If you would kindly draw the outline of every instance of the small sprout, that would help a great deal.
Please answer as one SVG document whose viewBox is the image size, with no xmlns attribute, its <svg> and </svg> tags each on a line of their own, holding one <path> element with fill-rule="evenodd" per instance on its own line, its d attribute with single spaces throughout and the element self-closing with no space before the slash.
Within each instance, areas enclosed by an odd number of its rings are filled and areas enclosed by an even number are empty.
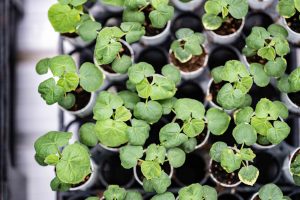
<svg viewBox="0 0 300 200">
<path fill-rule="evenodd" d="M 236 19 L 241 19 L 245 17 L 247 15 L 248 11 L 248 4 L 247 0 L 236 0 L 232 1 L 222 0 L 207 0 L 204 6 L 205 12 L 205 13 L 202 18 L 202 22 L 204 26 L 207 30 L 215 30 L 221 27 L 222 23 L 228 19 L 230 15 L 231 16 Z"/>
<path fill-rule="evenodd" d="M 203 186 L 198 183 L 197 183 L 181 188 L 178 193 L 179 193 L 179 200 L 200 200 L 198 199 L 205 200 L 217 200 L 217 191 L 213 188 L 209 186 L 205 185 L 203 185 Z"/>
</svg>

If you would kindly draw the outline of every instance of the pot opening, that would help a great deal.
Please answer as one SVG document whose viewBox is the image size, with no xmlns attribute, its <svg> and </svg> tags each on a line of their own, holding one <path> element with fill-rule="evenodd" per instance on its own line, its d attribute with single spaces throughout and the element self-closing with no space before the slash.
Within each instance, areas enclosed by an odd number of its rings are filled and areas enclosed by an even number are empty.
<svg viewBox="0 0 300 200">
<path fill-rule="evenodd" d="M 144 147 L 146 148 L 151 144 L 160 144 L 159 137 L 159 132 L 162 127 L 169 123 L 169 121 L 164 117 L 162 117 L 158 122 L 153 124 L 152 126 L 151 124 L 150 134 L 149 132 L 149 137 L 146 141 Z"/>
<path fill-rule="evenodd" d="M 74 96 L 75 94 L 75 102 L 74 106 L 67 110 L 72 111 L 77 111 L 82 109 L 87 106 L 89 102 L 91 97 L 91 93 L 84 90 L 82 87 L 78 86 L 76 90 L 74 91 L 69 92 L 72 93 Z"/>
<path fill-rule="evenodd" d="M 150 36 L 155 36 L 163 32 L 166 27 L 166 26 L 163 28 L 156 28 L 152 26 L 151 21 L 149 17 L 151 11 L 153 11 L 153 9 L 151 5 L 149 5 L 141 11 L 144 13 L 145 17 L 144 28 L 145 26 L 145 36 L 152 37 Z"/>
<path fill-rule="evenodd" d="M 217 46 L 210 54 L 208 61 L 208 65 L 210 70 L 214 69 L 215 67 L 222 66 L 228 61 L 231 60 L 239 60 L 239 56 L 234 50 L 229 47 L 221 45 L 219 46 Z"/>
<path fill-rule="evenodd" d="M 164 163 L 165 164 L 161 165 L 161 169 L 168 175 L 170 175 L 171 171 L 171 167 L 169 163 L 168 162 L 164 162 Z M 142 173 L 140 165 L 137 165 L 136 168 L 136 172 L 137 176 L 142 183 L 144 178 L 145 178 L 143 174 Z M 141 158 L 144 159 L 145 159 L 145 155 Z"/>
<path fill-rule="evenodd" d="M 167 64 L 169 63 L 168 60 L 167 54 L 166 53 L 163 49 L 155 47 L 150 47 L 145 49 L 140 53 L 140 54 L 137 60 L 139 62 L 146 62 L 152 65 L 157 73 L 161 73 L 161 68 Z"/>
<path fill-rule="evenodd" d="M 185 12 L 176 17 L 172 25 L 172 27 L 171 29 L 173 34 L 178 30 L 181 28 L 189 28 L 193 30 L 195 32 L 202 32 L 203 30 L 203 26 L 202 26 L 200 18 L 196 15 L 191 12 Z"/>
<path fill-rule="evenodd" d="M 177 92 L 175 96 L 178 98 L 189 98 L 197 100 L 203 103 L 205 99 L 205 95 L 202 89 L 199 85 L 192 81 L 188 81 L 186 82 L 185 82 L 181 85 L 178 88 Z"/>
<path fill-rule="evenodd" d="M 210 167 L 210 171 L 212 175 L 218 182 L 228 185 L 233 185 L 239 182 L 238 171 L 232 172 L 233 173 L 228 173 L 221 167 L 220 163 L 213 161 Z"/>
<path fill-rule="evenodd" d="M 291 101 L 299 107 L 300 107 L 300 90 L 299 92 L 289 93 L 288 96 L 289 97 Z"/>
<path fill-rule="evenodd" d="M 300 34 L 300 21 L 299 16 L 300 18 L 300 12 L 296 12 L 292 17 L 288 18 L 286 18 L 287 25 L 295 32 Z"/>
<path fill-rule="evenodd" d="M 224 194 L 220 194 L 218 197 L 218 200 L 242 200 L 242 199 L 239 195 L 235 194 L 227 193 L 222 193 Z"/>
<path fill-rule="evenodd" d="M 213 31 L 214 32 L 219 35 L 226 36 L 224 35 L 229 35 L 235 33 L 241 27 L 242 23 L 242 19 L 236 19 L 234 18 L 229 14 L 227 18 L 218 29 Z"/>
<path fill-rule="evenodd" d="M 279 100 L 280 102 L 280 94 L 279 90 L 272 85 L 273 84 L 269 84 L 265 87 L 259 87 L 254 84 L 253 85 L 253 86 L 249 92 L 249 94 L 252 98 L 252 102 L 251 106 L 254 107 L 255 107 L 257 103 L 258 103 L 260 99 L 265 98 L 266 98 L 272 101 Z"/>
<path fill-rule="evenodd" d="M 261 12 L 253 12 L 249 14 L 248 15 L 246 18 L 247 24 L 246 22 L 243 31 L 246 34 L 244 35 L 248 35 L 250 34 L 253 27 L 256 26 L 267 28 L 270 25 L 274 23 L 272 19 L 268 14 Z"/>
</svg>

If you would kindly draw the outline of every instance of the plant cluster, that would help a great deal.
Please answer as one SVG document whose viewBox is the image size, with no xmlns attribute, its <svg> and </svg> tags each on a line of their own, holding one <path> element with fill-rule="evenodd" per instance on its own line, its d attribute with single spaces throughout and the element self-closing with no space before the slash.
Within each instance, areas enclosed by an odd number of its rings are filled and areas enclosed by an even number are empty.
<svg viewBox="0 0 300 200">
<path fill-rule="evenodd" d="M 292 200 L 288 197 L 283 195 L 283 193 L 278 186 L 272 183 L 262 186 L 259 190 L 258 195 L 260 200 L 267 200 L 271 199 L 278 200 Z"/>
<path fill-rule="evenodd" d="M 66 191 L 73 186 L 82 182 L 92 173 L 91 168 L 90 154 L 87 148 L 83 145 L 79 143 L 69 144 L 69 141 L 73 133 L 68 132 L 64 132 L 52 131 L 38 138 L 34 144 L 35 152 L 36 150 L 35 157 L 36 160 L 40 165 L 45 166 L 50 165 L 55 166 L 55 172 L 56 176 L 51 182 L 51 186 L 52 190 L 57 191 Z M 63 148 L 63 150 L 60 149 Z"/>
<path fill-rule="evenodd" d="M 43 75 L 48 73 L 49 70 L 52 74 L 52 77 L 46 80 L 39 84 L 38 91 L 47 104 L 50 105 L 57 103 L 66 109 L 69 109 L 74 106 L 76 100 L 75 96 L 72 92 L 78 88 L 82 88 L 84 90 L 88 92 L 93 92 L 100 88 L 103 82 L 103 75 L 101 71 L 92 63 L 87 62 L 82 64 L 79 70 L 79 74 L 77 71 L 76 65 L 72 57 L 68 55 L 60 55 L 52 58 L 45 58 L 39 61 L 36 66 L 36 71 L 39 75 Z"/>
<path fill-rule="evenodd" d="M 300 13 L 300 1 L 298 0 L 279 0 L 277 7 L 279 14 L 285 18 L 290 18 L 296 14 L 296 12 Z M 300 18 L 299 19 L 300 21 Z"/>
<path fill-rule="evenodd" d="M 203 45 L 205 41 L 205 39 L 204 35 L 200 33 L 196 33 L 192 30 L 188 28 L 182 28 L 177 31 L 176 32 L 176 36 L 177 40 L 173 41 L 171 45 L 171 50 L 174 54 L 176 59 L 180 61 L 181 63 L 185 63 L 192 59 L 193 56 L 200 56 L 203 52 Z"/>
<path fill-rule="evenodd" d="M 247 15 L 248 11 L 248 5 L 247 0 L 207 0 L 204 6 L 205 12 L 205 13 L 202 17 L 202 22 L 204 26 L 207 30 L 215 30 L 221 27 L 223 23 L 223 22 L 227 21 L 231 16 L 235 19 L 242 19 Z"/>
<path fill-rule="evenodd" d="M 246 45 L 243 50 L 243 54 L 247 57 L 257 56 L 262 60 L 258 60 L 255 62 L 250 64 L 250 71 L 257 71 L 260 67 L 259 73 L 255 73 L 254 76 L 258 75 L 258 74 L 263 72 L 264 76 L 275 77 L 280 77 L 284 74 L 287 67 L 286 61 L 284 57 L 290 52 L 289 44 L 287 40 L 288 32 L 281 26 L 276 24 L 272 24 L 266 29 L 262 27 L 253 27 L 250 35 L 246 39 Z"/>
<path fill-rule="evenodd" d="M 300 67 L 299 67 L 294 70 L 288 75 L 286 75 L 282 76 L 280 80 L 278 82 L 278 86 L 279 90 L 286 93 L 290 93 L 299 92 L 300 90 Z"/>
<path fill-rule="evenodd" d="M 91 15 L 84 13 L 85 9 L 84 10 L 84 5 L 88 0 L 58 0 L 58 2 L 50 7 L 48 11 L 48 16 L 49 20 L 55 31 L 65 35 L 72 34 L 76 34 L 80 36 L 84 41 L 88 42 L 93 41 L 96 37 L 98 32 L 102 27 L 100 23 L 95 21 Z"/>
<path fill-rule="evenodd" d="M 293 177 L 293 179 L 296 185 L 300 186 L 300 155 L 298 154 L 296 154 L 291 163 L 290 170 L 291 173 Z"/>
</svg>

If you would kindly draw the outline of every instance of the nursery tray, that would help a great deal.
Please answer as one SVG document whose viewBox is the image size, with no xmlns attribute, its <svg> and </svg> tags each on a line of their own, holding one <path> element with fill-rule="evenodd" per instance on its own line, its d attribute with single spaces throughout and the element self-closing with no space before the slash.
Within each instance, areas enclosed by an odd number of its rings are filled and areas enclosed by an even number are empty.
<svg viewBox="0 0 300 200">
<path fill-rule="evenodd" d="M 231 45 L 219 45 L 211 43 L 209 37 L 206 45 L 210 55 L 209 61 L 204 73 L 196 79 L 186 81 L 184 80 L 180 83 L 176 97 L 184 97 L 193 98 L 198 100 L 208 107 L 208 104 L 205 98 L 209 80 L 211 79 L 210 70 L 218 66 L 222 65 L 228 60 L 236 59 L 242 61 L 241 51 L 245 44 L 244 40 L 253 26 L 260 26 L 267 27 L 271 24 L 276 22 L 279 18 L 274 6 L 264 11 L 254 11 L 250 10 L 246 18 L 246 22 L 242 35 L 238 41 Z M 262 165 L 255 165 L 260 169 L 260 176 L 253 188 L 242 184 L 234 189 L 228 189 L 217 186 L 218 192 L 236 193 L 240 195 L 240 199 L 249 199 L 262 185 L 272 182 L 277 184 L 282 190 L 284 194 L 288 195 L 300 189 L 288 183 L 285 179 L 282 173 L 283 161 L 292 149 L 300 146 L 300 116 L 291 113 L 287 121 L 291 128 L 291 132 L 289 136 L 286 140 L 276 147 L 266 151 L 254 151 L 257 155 L 255 162 L 260 162 Z M 122 168 L 118 157 L 118 153 L 113 153 L 106 150 L 99 145 L 90 150 L 95 162 L 100 165 L 100 174 L 98 183 L 90 189 L 85 191 L 67 192 L 57 192 L 57 200 L 83 200 L 88 196 L 102 194 L 108 184 L 117 184 L 126 188 L 139 190 L 144 196 L 145 200 L 150 199 L 154 194 L 144 192 L 142 188 L 135 180 L 133 174 L 133 170 L 127 170 Z M 208 154 L 210 147 L 213 142 L 222 140 L 227 142 L 230 146 L 234 144 L 234 140 L 231 133 L 234 126 L 230 126 L 224 135 L 220 136 L 210 136 L 209 141 L 205 147 L 192 153 L 187 156 L 187 161 L 182 168 L 176 169 L 169 190 L 176 194 L 181 187 L 196 182 L 212 186 L 216 186 L 213 181 L 209 178 L 208 171 L 208 167 L 209 159 Z M 135 53 L 135 63 L 143 61 L 148 62 L 154 66 L 157 72 L 160 72 L 161 67 L 169 62 L 168 55 L 168 51 L 176 30 L 180 28 L 187 27 L 199 32 L 203 31 L 200 18 L 203 12 L 203 6 L 192 12 L 182 12 L 177 9 L 172 22 L 171 30 L 168 40 L 160 46 L 146 46 L 140 43 L 136 43 L 132 45 Z M 62 38 L 60 38 L 60 54 L 68 54 L 76 57 L 78 63 L 89 62 L 93 62 L 93 53 L 94 43 L 83 47 L 74 47 Z M 106 11 L 99 3 L 95 3 L 89 10 L 95 16 L 96 20 L 101 22 L 105 26 L 112 26 L 121 24 L 121 13 L 114 13 Z M 61 110 L 59 119 L 61 131 L 71 131 L 77 134 L 78 139 L 78 130 L 81 124 L 89 121 L 93 121 L 92 116 L 85 118 L 74 118 Z M 271 84 L 265 88 L 258 88 L 254 87 L 250 92 L 253 98 L 253 104 L 255 105 L 259 99 L 265 97 L 271 100 L 280 100 L 280 92 Z M 300 48 L 291 44 L 291 53 L 286 57 L 288 64 L 288 73 L 298 66 L 300 66 Z M 110 90 L 119 91 L 126 88 L 125 82 L 110 82 L 106 80 L 102 90 Z M 158 123 L 154 124 L 153 129 L 159 130 L 162 126 L 171 120 L 164 116 Z M 150 133 L 149 140 L 156 142 L 158 139 Z"/>
</svg>

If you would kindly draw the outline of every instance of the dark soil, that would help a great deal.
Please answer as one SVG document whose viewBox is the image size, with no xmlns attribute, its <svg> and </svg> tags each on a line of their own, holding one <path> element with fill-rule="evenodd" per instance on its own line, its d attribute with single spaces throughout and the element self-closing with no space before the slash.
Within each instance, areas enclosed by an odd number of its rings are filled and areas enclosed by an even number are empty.
<svg viewBox="0 0 300 200">
<path fill-rule="evenodd" d="M 147 36 L 151 36 L 149 37 L 154 36 L 160 34 L 165 28 L 165 27 L 161 29 L 155 28 L 152 26 L 151 21 L 149 17 L 150 12 L 153 10 L 152 6 L 150 5 L 148 6 L 142 10 L 145 16 L 145 21 L 144 25 L 146 34 L 145 32 L 146 37 Z"/>
<path fill-rule="evenodd" d="M 77 184 L 74 184 L 70 187 L 74 188 L 82 185 L 88 181 L 91 175 L 90 173 L 89 175 L 85 177 L 85 179 L 81 182 Z"/>
<path fill-rule="evenodd" d="M 258 195 L 253 199 L 256 200 L 261 200 Z"/>
<path fill-rule="evenodd" d="M 78 37 L 78 34 L 74 32 L 75 33 L 63 33 L 60 35 L 70 38 L 74 38 Z"/>
<path fill-rule="evenodd" d="M 239 182 L 238 173 L 238 171 L 236 171 L 232 173 L 227 173 L 220 165 L 220 164 L 214 161 L 212 161 L 211 170 L 212 175 L 220 182 L 225 184 L 232 185 L 238 182 Z"/>
<path fill-rule="evenodd" d="M 88 92 L 84 90 L 79 86 L 76 90 L 71 92 L 71 93 L 75 95 L 75 99 L 76 99 L 75 104 L 71 109 L 70 107 L 69 111 L 77 111 L 83 109 L 89 102 L 91 97 L 91 93 Z"/>
<path fill-rule="evenodd" d="M 299 20 L 300 13 L 298 12 L 296 12 L 296 14 L 290 18 L 286 19 L 287 25 L 294 31 L 298 33 L 300 33 L 300 18 Z"/>
<path fill-rule="evenodd" d="M 154 143 L 155 144 L 160 144 L 159 137 L 159 132 L 162 127 L 169 123 L 169 121 L 164 117 L 162 117 L 158 122 L 153 124 L 152 126 L 151 124 L 151 129 L 149 134 L 149 138 L 146 141 L 144 147 L 145 145 L 145 148 L 149 146 L 149 145 Z"/>
<path fill-rule="evenodd" d="M 264 59 L 257 55 L 253 55 L 255 56 L 246 57 L 247 60 L 249 64 L 256 63 L 258 63 L 264 65 L 269 61 L 265 59 Z"/>
<path fill-rule="evenodd" d="M 292 102 L 296 104 L 296 105 L 300 107 L 300 92 L 297 92 L 293 93 L 289 93 L 288 96 Z"/>
<path fill-rule="evenodd" d="M 214 30 L 215 33 L 219 35 L 229 35 L 235 33 L 240 27 L 242 23 L 242 19 L 236 19 L 234 18 L 230 15 L 228 15 L 227 19 L 222 23 L 221 27 L 216 30 Z"/>
<path fill-rule="evenodd" d="M 191 98 L 197 100 L 201 102 L 204 102 L 205 98 L 205 95 L 201 87 L 196 83 L 192 81 L 188 81 L 179 86 L 175 96 L 178 98 Z"/>
<path fill-rule="evenodd" d="M 189 61 L 185 63 L 181 63 L 175 56 L 173 52 L 170 55 L 170 59 L 171 61 L 174 65 L 179 67 L 181 71 L 186 72 L 192 72 L 197 70 L 202 67 L 206 67 L 204 66 L 203 66 L 205 62 L 205 57 L 206 59 L 207 54 L 203 48 L 203 53 L 201 55 L 197 56 L 193 56 Z"/>
<path fill-rule="evenodd" d="M 207 100 L 213 100 L 211 101 L 217 105 L 220 105 L 217 102 L 217 97 L 218 93 L 220 90 L 225 84 L 225 82 L 216 83 L 213 81 L 210 87 L 210 96 L 208 97 L 209 99 Z"/>
<path fill-rule="evenodd" d="M 120 52 L 119 51 L 119 56 L 122 57 L 124 55 L 126 55 L 130 57 L 132 56 L 129 49 L 128 50 L 127 46 L 122 43 L 120 44 L 122 44 L 122 48 Z M 101 65 L 101 69 L 102 68 L 106 71 L 110 73 L 115 73 L 117 72 L 113 71 L 112 67 L 112 63 L 109 64 Z"/>
</svg>

